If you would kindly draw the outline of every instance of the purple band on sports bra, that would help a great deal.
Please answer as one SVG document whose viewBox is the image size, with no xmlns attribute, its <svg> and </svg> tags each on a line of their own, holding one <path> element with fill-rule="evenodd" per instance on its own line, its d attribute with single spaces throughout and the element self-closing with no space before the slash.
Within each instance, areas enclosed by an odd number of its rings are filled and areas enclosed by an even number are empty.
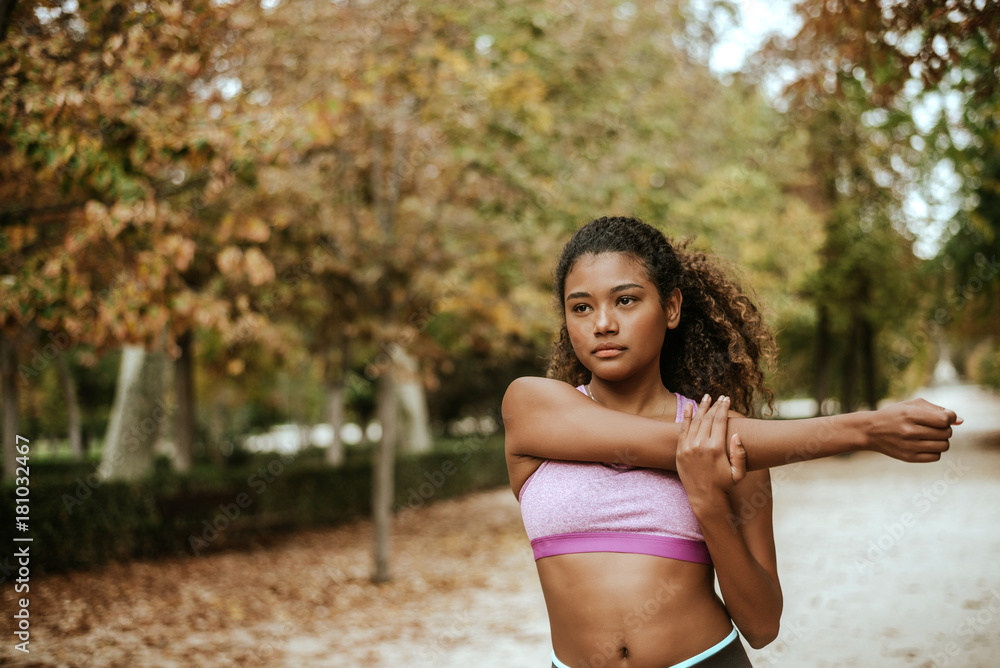
<svg viewBox="0 0 1000 668">
<path fill-rule="evenodd" d="M 545 536 L 534 539 L 531 543 L 535 561 L 544 557 L 571 553 L 592 552 L 606 552 L 635 553 L 701 563 L 711 565 L 712 561 L 707 546 L 704 542 L 673 537 L 631 533 L 605 533 L 568 533 Z"/>
</svg>

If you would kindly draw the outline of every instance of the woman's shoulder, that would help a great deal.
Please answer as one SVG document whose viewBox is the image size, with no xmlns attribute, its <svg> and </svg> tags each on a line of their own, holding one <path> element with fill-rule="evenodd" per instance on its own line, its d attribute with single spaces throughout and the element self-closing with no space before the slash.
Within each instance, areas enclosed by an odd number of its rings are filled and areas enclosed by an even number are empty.
<svg viewBox="0 0 1000 668">
<path fill-rule="evenodd" d="M 523 376 L 515 379 L 509 384 L 505 394 L 505 400 L 509 397 L 536 396 L 540 393 L 547 396 L 553 393 L 581 390 L 582 386 L 578 388 L 564 381 L 551 378 L 536 376 Z"/>
<path fill-rule="evenodd" d="M 509 388 L 523 385 L 532 386 L 555 387 L 553 386 L 572 387 L 572 385 L 564 381 L 549 377 L 528 375 L 516 378 L 510 383 Z"/>
<path fill-rule="evenodd" d="M 576 402 L 587 399 L 586 395 L 568 383 L 560 380 L 535 376 L 523 376 L 512 381 L 505 392 L 501 406 L 501 413 L 506 427 L 509 418 L 524 416 L 534 416 L 539 419 L 550 419 L 553 414 L 580 405 Z"/>
</svg>

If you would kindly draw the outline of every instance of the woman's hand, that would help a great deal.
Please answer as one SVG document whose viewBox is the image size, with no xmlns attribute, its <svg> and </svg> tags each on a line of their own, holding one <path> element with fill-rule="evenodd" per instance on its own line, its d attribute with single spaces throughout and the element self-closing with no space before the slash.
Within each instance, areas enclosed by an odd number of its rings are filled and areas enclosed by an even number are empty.
<svg viewBox="0 0 1000 668">
<path fill-rule="evenodd" d="M 951 425 L 960 425 L 963 421 L 952 411 L 930 403 L 923 399 L 915 399 L 887 406 L 872 413 L 867 432 L 867 449 L 907 462 L 929 462 L 938 461 L 942 453 L 948 449 L 952 432 Z"/>
<path fill-rule="evenodd" d="M 707 394 L 703 399 L 696 416 L 692 417 L 692 408 L 691 404 L 685 405 L 677 452 L 677 470 L 693 506 L 723 504 L 728 505 L 728 495 L 733 486 L 746 476 L 746 453 L 738 434 L 733 434 L 727 451 L 727 438 L 729 398 L 724 396 L 710 407 L 711 399 Z"/>
</svg>

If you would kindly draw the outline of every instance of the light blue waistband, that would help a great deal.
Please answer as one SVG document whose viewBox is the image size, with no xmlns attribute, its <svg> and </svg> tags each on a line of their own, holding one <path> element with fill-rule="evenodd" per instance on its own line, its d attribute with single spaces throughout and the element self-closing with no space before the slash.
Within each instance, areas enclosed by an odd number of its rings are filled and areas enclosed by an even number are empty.
<svg viewBox="0 0 1000 668">
<path fill-rule="evenodd" d="M 729 635 L 724 639 L 718 643 L 698 654 L 681 662 L 669 667 L 670 668 L 688 668 L 709 657 L 718 652 L 735 639 L 738 635 L 735 625 Z M 558 668 L 571 668 L 559 660 L 553 648 L 551 656 L 552 664 Z"/>
</svg>

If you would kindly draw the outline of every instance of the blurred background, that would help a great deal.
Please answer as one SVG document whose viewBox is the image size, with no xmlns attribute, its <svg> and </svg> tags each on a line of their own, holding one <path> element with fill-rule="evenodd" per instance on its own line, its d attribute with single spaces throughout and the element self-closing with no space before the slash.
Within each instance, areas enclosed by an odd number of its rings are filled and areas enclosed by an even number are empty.
<svg viewBox="0 0 1000 668">
<path fill-rule="evenodd" d="M 287 595 L 369 647 L 382 641 L 313 596 L 386 604 L 384 586 L 400 586 L 406 528 L 449 519 L 445 497 L 465 497 L 496 541 L 507 535 L 518 572 L 534 577 L 509 493 L 485 497 L 514 512 L 489 522 L 495 504 L 467 494 L 506 485 L 499 403 L 508 382 L 521 375 L 541 375 L 559 318 L 551 296 L 551 273 L 562 245 L 581 224 L 601 215 L 633 215 L 713 253 L 757 295 L 780 342 L 779 366 L 770 374 L 780 418 L 869 409 L 927 387 L 961 388 L 984 420 L 998 411 L 991 389 L 1000 387 L 1000 9 L 990 1 L 678 0 L 650 2 L 349 0 L 1 1 L 0 14 L 0 385 L 4 477 L 0 540 L 14 546 L 17 489 L 29 487 L 32 566 L 50 615 L 34 627 L 50 648 L 80 636 L 51 666 L 90 651 L 96 665 L 168 665 L 168 637 L 138 637 L 141 620 L 182 604 L 145 585 L 169 576 L 124 568 L 203 568 L 216 580 L 223 561 L 316 540 L 326 583 Z M 290 638 L 281 616 L 267 616 L 283 590 L 275 583 L 270 604 L 197 599 L 216 618 L 198 631 L 265 624 L 275 633 L 267 648 L 244 638 L 212 653 L 185 654 L 184 665 L 279 664 Z M 118 593 L 130 624 L 115 634 L 86 622 L 87 591 L 102 591 L 113 609 L 107 582 L 129 582 Z M 532 629 L 531 642 L 546 644 L 544 610 L 531 589 Z M 457 643 L 439 633 L 428 659 L 440 662 Z M 232 588 L 245 585 L 247 564 L 227 566 Z M 276 558 L 269 568 L 302 573 L 302 562 Z M 437 589 L 486 586 L 472 575 Z M 440 624 L 471 628 L 457 612 Z M 16 572 L 8 558 L 0 573 L 9 584 Z M 467 553 L 453 568 L 478 569 Z"/>
</svg>

